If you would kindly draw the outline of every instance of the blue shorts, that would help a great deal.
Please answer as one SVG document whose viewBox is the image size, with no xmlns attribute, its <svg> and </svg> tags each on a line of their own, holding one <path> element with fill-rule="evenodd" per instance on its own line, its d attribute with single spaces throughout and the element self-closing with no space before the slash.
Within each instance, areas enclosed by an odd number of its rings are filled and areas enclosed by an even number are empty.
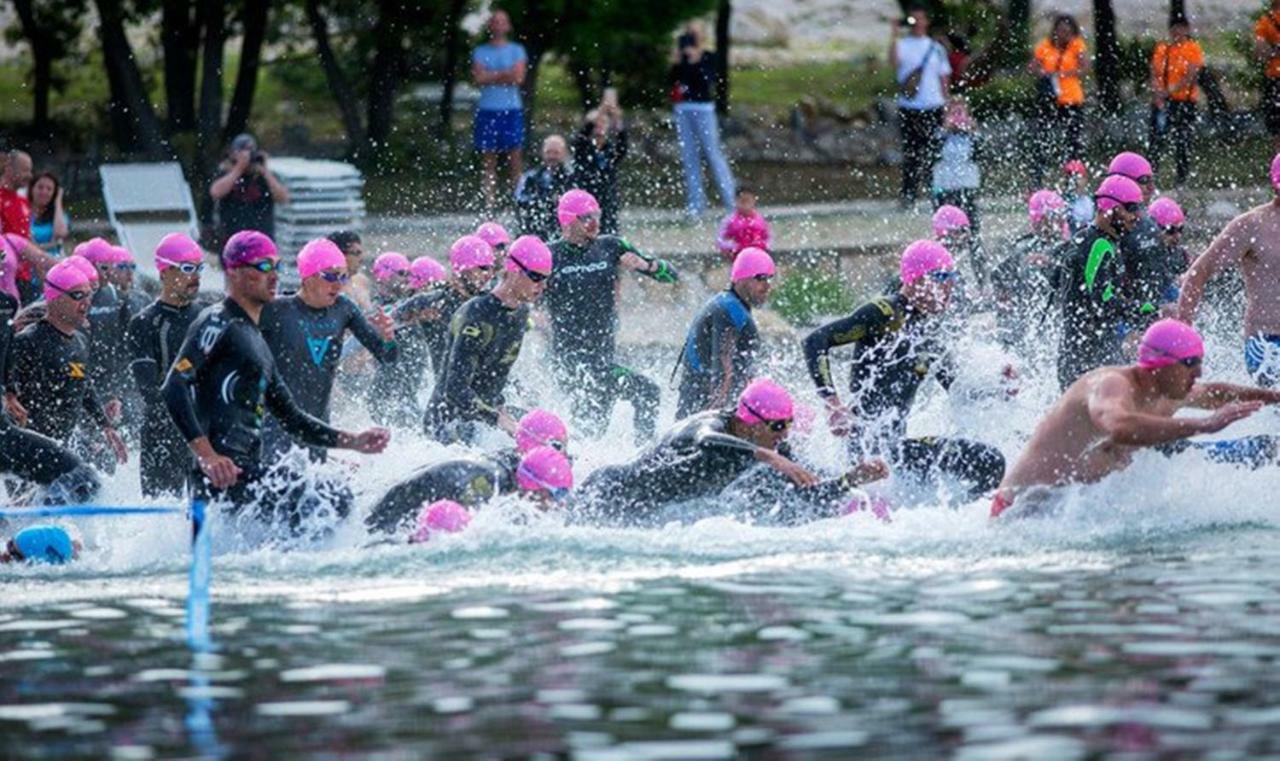
<svg viewBox="0 0 1280 761">
<path fill-rule="evenodd" d="M 1259 334 L 1247 338 L 1245 346 L 1245 362 L 1247 370 L 1258 384 L 1265 387 L 1274 387 L 1280 380 L 1280 335 Z"/>
<path fill-rule="evenodd" d="M 522 108 L 509 110 L 476 110 L 473 127 L 473 139 L 475 150 L 482 152 L 503 152 L 521 149 L 524 139 L 524 121 Z"/>
</svg>

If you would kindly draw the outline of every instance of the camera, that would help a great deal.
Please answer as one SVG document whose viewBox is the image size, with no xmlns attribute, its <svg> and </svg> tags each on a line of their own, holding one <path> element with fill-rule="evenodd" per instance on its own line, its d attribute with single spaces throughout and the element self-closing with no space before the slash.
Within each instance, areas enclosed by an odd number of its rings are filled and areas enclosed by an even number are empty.
<svg viewBox="0 0 1280 761">
<path fill-rule="evenodd" d="M 255 151 L 251 154 L 250 163 L 257 164 L 265 164 L 266 157 L 264 153 L 260 151 Z"/>
</svg>

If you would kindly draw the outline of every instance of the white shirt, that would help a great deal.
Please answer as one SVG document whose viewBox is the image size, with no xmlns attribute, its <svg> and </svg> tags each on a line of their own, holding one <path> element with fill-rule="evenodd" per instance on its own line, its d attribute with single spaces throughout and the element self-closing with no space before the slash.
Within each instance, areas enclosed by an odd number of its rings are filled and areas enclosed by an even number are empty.
<svg viewBox="0 0 1280 761">
<path fill-rule="evenodd" d="M 927 36 L 907 36 L 898 40 L 895 47 L 897 60 L 896 80 L 901 85 L 924 61 L 924 67 L 916 96 L 910 100 L 899 95 L 897 102 L 900 108 L 915 110 L 930 110 L 944 107 L 945 103 L 941 79 L 952 74 L 946 50 L 943 46 Z"/>
</svg>

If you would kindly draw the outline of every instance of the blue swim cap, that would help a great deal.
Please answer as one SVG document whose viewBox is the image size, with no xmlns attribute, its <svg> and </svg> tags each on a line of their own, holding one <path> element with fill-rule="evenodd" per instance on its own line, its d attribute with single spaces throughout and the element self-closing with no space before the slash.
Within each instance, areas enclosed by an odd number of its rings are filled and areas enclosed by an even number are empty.
<svg viewBox="0 0 1280 761">
<path fill-rule="evenodd" d="M 24 560 L 35 562 L 45 562 L 53 564 L 62 564 L 71 560 L 75 554 L 71 538 L 65 529 L 56 526 L 38 525 L 25 528 L 17 533 L 11 541 Z"/>
</svg>

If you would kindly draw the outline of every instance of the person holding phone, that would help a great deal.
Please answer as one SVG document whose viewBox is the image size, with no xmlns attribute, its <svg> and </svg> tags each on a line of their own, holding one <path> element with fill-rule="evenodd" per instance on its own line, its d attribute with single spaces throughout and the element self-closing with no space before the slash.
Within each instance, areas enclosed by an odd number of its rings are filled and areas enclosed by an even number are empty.
<svg viewBox="0 0 1280 761">
<path fill-rule="evenodd" d="M 618 170 L 628 151 L 628 136 L 616 88 L 605 88 L 600 105 L 587 113 L 583 123 L 573 138 L 572 151 L 580 188 L 588 192 L 597 199 L 601 210 L 600 233 L 615 236 L 618 232 L 618 216 L 620 205 L 618 182 Z"/>
<path fill-rule="evenodd" d="M 940 148 L 939 134 L 942 127 L 944 110 L 949 94 L 949 80 L 952 72 L 946 48 L 929 36 L 929 17 L 925 11 L 917 8 L 910 11 L 903 20 L 892 26 L 889 60 L 894 69 L 898 90 L 897 100 L 902 144 L 902 182 L 900 197 L 904 208 L 913 205 L 920 185 L 929 181 L 931 169 Z M 903 38 L 899 30 L 904 27 L 909 31 Z"/>
<path fill-rule="evenodd" d="M 235 137 L 221 166 L 221 173 L 210 186 L 209 193 L 217 205 L 219 240 L 226 240 L 236 233 L 245 230 L 255 230 L 274 237 L 274 204 L 289 204 L 289 191 L 269 169 L 267 153 L 259 149 L 256 139 L 247 133 Z"/>
<path fill-rule="evenodd" d="M 735 194 L 734 178 L 722 151 L 714 99 L 714 88 L 717 84 L 715 53 L 705 50 L 703 46 L 704 33 L 701 23 L 691 21 L 679 37 L 673 54 L 670 78 L 672 84 L 671 97 L 674 104 L 674 116 L 680 148 L 686 191 L 686 211 L 690 218 L 700 217 L 706 211 L 707 201 L 703 184 L 701 162 L 704 155 L 712 171 L 726 213 L 732 212 Z"/>
</svg>

